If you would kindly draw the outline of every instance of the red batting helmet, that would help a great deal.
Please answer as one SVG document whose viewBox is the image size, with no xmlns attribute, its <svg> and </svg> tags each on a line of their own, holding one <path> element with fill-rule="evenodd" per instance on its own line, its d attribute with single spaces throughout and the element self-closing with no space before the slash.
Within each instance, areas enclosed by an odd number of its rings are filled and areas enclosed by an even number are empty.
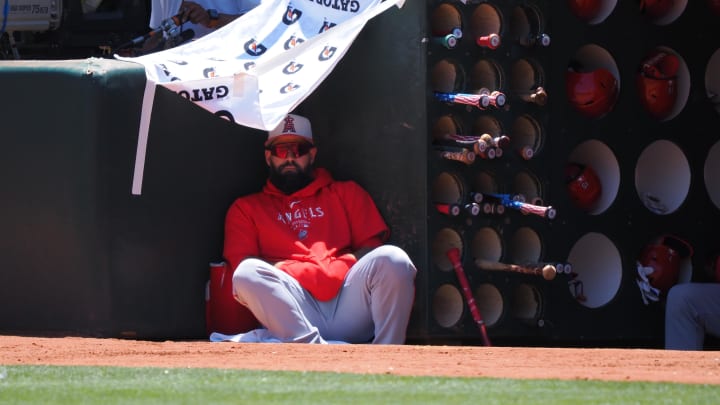
<svg viewBox="0 0 720 405">
<path fill-rule="evenodd" d="M 640 11 L 648 16 L 653 19 L 661 18 L 662 17 L 667 16 L 675 4 L 675 0 L 640 0 Z"/>
<path fill-rule="evenodd" d="M 585 211 L 590 211 L 595 205 L 601 196 L 602 190 L 602 185 L 596 173 L 591 167 L 570 161 L 565 167 L 565 181 L 568 192 L 574 204 Z"/>
<path fill-rule="evenodd" d="M 606 69 L 602 68 L 587 72 L 581 72 L 576 70 L 571 67 L 566 74 L 566 90 L 569 101 L 574 108 L 580 113 L 590 118 L 599 118 L 605 115 L 611 111 L 615 104 L 619 95 L 619 89 L 618 82 L 614 75 Z"/>
<path fill-rule="evenodd" d="M 600 13 L 602 4 L 602 0 L 568 0 L 568 4 L 573 14 L 583 21 L 589 21 L 597 17 Z"/>
<path fill-rule="evenodd" d="M 640 255 L 639 260 L 640 264 L 646 267 L 650 267 L 654 270 L 647 276 L 648 280 L 652 286 L 660 290 L 661 296 L 666 295 L 669 289 L 678 282 L 679 277 L 680 261 L 693 255 L 693 249 L 686 241 L 675 236 L 666 234 L 661 236 L 644 247 Z"/>
<path fill-rule="evenodd" d="M 641 104 L 655 119 L 664 119 L 671 113 L 676 103 L 678 90 L 677 87 L 677 74 L 679 70 L 680 60 L 677 55 L 664 51 L 656 50 L 647 57 L 642 63 L 640 67 L 636 82 Z"/>
</svg>

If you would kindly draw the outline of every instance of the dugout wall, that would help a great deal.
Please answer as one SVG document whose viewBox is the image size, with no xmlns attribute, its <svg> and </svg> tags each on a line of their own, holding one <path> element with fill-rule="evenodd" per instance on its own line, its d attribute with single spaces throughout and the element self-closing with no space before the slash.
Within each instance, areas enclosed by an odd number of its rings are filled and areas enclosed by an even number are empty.
<svg viewBox="0 0 720 405">
<path fill-rule="evenodd" d="M 204 286 L 209 276 L 207 263 L 221 258 L 224 212 L 236 196 L 260 188 L 265 172 L 263 156 L 253 152 L 261 149 L 266 134 L 220 120 L 164 89 L 158 89 L 150 130 L 142 196 L 131 195 L 142 96 L 145 83 L 144 70 L 138 65 L 113 60 L 90 59 L 86 60 L 0 62 L 0 88 L 14 99 L 3 102 L 0 157 L 3 189 L 0 205 L 0 324 L 3 332 L 42 333 L 71 333 L 152 338 L 184 338 L 201 336 L 205 331 Z"/>
<path fill-rule="evenodd" d="M 392 242 L 406 249 L 418 266 L 417 295 L 408 337 L 415 342 L 464 342 L 479 345 L 479 334 L 444 253 L 448 246 L 462 247 L 462 263 L 494 344 L 660 346 L 662 339 L 662 304 L 643 304 L 636 281 L 636 262 L 643 247 L 659 234 L 672 233 L 688 241 L 695 253 L 682 264 L 688 278 L 707 281 L 703 266 L 720 246 L 713 230 L 720 222 L 719 115 L 707 96 L 720 72 L 717 16 L 709 11 L 709 1 L 686 2 L 675 20 L 660 25 L 641 12 L 635 2 L 604 2 L 605 19 L 587 22 L 574 15 L 566 2 L 537 1 L 409 2 L 400 10 L 393 8 L 370 21 L 332 74 L 296 111 L 311 117 L 320 148 L 318 160 L 339 178 L 354 178 L 372 194 L 392 231 Z M 204 292 L 208 262 L 221 258 L 223 213 L 236 196 L 259 189 L 267 173 L 259 151 L 265 134 L 223 121 L 162 89 L 157 92 L 150 130 L 142 196 L 130 195 L 144 74 L 139 66 L 112 60 L 89 60 L 0 62 L 0 88 L 13 99 L 3 103 L 0 158 L 4 188 L 0 212 L 0 329 L 30 333 L 64 332 L 147 338 L 195 338 L 204 336 Z M 657 47 L 670 50 L 683 60 L 679 84 L 683 94 L 669 119 L 659 120 L 648 115 L 638 100 L 635 81 L 643 56 Z M 620 91 L 612 110 L 598 119 L 581 116 L 569 103 L 565 75 L 572 59 L 608 68 L 619 79 Z M 436 140 L 450 121 L 468 135 L 496 130 L 512 140 L 502 157 L 468 164 L 440 157 L 440 151 L 450 145 Z M 471 191 L 519 194 L 558 211 L 552 220 L 507 209 L 504 213 L 450 216 L 439 212 L 437 203 L 464 202 Z M 595 167 L 606 193 L 588 212 L 573 204 L 565 186 L 565 165 L 571 160 Z M 504 262 L 533 261 L 572 264 L 572 272 L 547 281 L 535 276 L 484 271 L 474 265 L 477 258 Z M 507 94 L 506 108 L 482 110 L 437 100 L 434 91 L 475 91 L 478 84 Z M 442 3 L 458 9 L 464 35 L 452 50 L 434 38 L 435 13 Z M 552 38 L 549 46 L 523 46 L 521 23 L 527 6 L 541 15 L 540 28 Z M 477 46 L 472 37 L 486 23 L 499 20 L 501 44 L 495 49 Z M 542 86 L 547 93 L 547 104 L 540 105 L 521 98 Z M 489 82 L 489 67 L 495 67 L 499 82 Z M 647 201 L 662 202 L 667 209 L 662 213 Z M 528 148 L 534 153 L 527 161 L 520 152 Z"/>
</svg>

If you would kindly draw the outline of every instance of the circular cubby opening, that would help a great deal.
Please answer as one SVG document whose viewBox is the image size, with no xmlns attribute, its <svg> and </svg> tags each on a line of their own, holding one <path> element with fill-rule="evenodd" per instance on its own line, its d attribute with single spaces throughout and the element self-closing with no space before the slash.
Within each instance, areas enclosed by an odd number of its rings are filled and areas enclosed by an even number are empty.
<svg viewBox="0 0 720 405">
<path fill-rule="evenodd" d="M 683 13 L 687 5 L 687 0 L 675 0 L 671 1 L 665 0 L 645 0 L 640 2 L 640 10 L 641 14 L 654 24 L 660 26 L 669 25 L 679 18 Z"/>
<path fill-rule="evenodd" d="M 523 283 L 516 286 L 513 290 L 512 298 L 509 307 L 509 312 L 513 318 L 528 324 L 538 326 L 542 326 L 543 298 L 539 289 L 533 285 Z"/>
<path fill-rule="evenodd" d="M 542 195 L 542 189 L 540 181 L 534 174 L 526 170 L 522 170 L 514 176 L 513 183 L 513 194 L 517 194 L 523 196 L 525 202 L 535 205 L 544 205 L 544 201 Z"/>
<path fill-rule="evenodd" d="M 591 215 L 597 215 L 606 211 L 612 204 L 617 196 L 620 183 L 620 168 L 616 157 L 610 148 L 604 143 L 598 140 L 592 139 L 577 145 L 569 155 L 566 167 L 566 188 L 571 201 L 577 207 Z"/>
<path fill-rule="evenodd" d="M 464 308 L 464 304 L 462 296 L 458 288 L 450 284 L 443 284 L 437 288 L 434 294 L 432 302 L 432 310 L 433 316 L 438 325 L 445 328 L 452 328 L 458 325 L 463 316 Z"/>
<path fill-rule="evenodd" d="M 468 88 L 469 92 L 479 94 L 481 91 L 486 90 L 492 92 L 503 88 L 503 81 L 504 81 L 502 68 L 500 66 L 496 61 L 488 58 L 483 58 L 478 60 L 477 60 L 470 70 L 468 81 Z"/>
<path fill-rule="evenodd" d="M 461 34 L 463 28 L 462 19 L 462 15 L 456 6 L 450 3 L 444 2 L 437 6 L 432 12 L 430 18 L 430 22 L 431 34 L 436 37 L 440 37 L 450 34 L 457 34 L 459 29 Z"/>
<path fill-rule="evenodd" d="M 510 136 L 512 148 L 515 152 L 525 160 L 529 160 L 535 157 L 540 151 L 544 141 L 544 132 L 542 126 L 535 118 L 528 114 L 523 114 L 515 118 L 512 123 Z"/>
<path fill-rule="evenodd" d="M 568 5 L 572 13 L 580 20 L 590 25 L 596 25 L 605 21 L 613 11 L 617 4 L 617 0 L 568 0 Z"/>
<path fill-rule="evenodd" d="M 445 172 L 441 172 L 432 183 L 431 196 L 433 203 L 451 204 L 455 203 L 457 204 L 461 202 L 465 192 L 463 183 L 457 174 Z"/>
<path fill-rule="evenodd" d="M 529 38 L 532 34 L 532 30 L 530 18 L 522 6 L 515 6 L 512 10 L 509 22 L 509 37 L 516 41 L 522 43 L 523 39 Z"/>
<path fill-rule="evenodd" d="M 496 229 L 489 227 L 481 227 L 474 235 L 471 244 L 471 253 L 474 259 L 481 259 L 496 262 L 498 262 L 503 255 L 503 243 L 500 235 Z"/>
<path fill-rule="evenodd" d="M 544 86 L 544 71 L 541 65 L 534 60 L 529 58 L 519 58 L 512 62 L 509 69 L 509 90 L 515 95 L 528 101 L 533 100 L 527 99 L 529 95 L 536 94 L 537 89 Z"/>
<path fill-rule="evenodd" d="M 536 263 L 540 261 L 542 250 L 542 242 L 538 233 L 530 227 L 525 226 L 517 229 L 513 234 L 510 243 L 510 248 L 511 262 L 519 264 L 530 263 Z"/>
<path fill-rule="evenodd" d="M 707 96 L 709 101 L 713 106 L 716 112 L 720 113 L 720 74 L 717 73 L 720 72 L 720 49 L 717 49 L 710 58 L 706 67 L 705 74 L 705 87 Z"/>
<path fill-rule="evenodd" d="M 465 73 L 461 64 L 457 61 L 445 58 L 439 61 L 431 68 L 431 85 L 433 91 L 445 93 L 453 93 L 462 92 L 465 87 Z"/>
<path fill-rule="evenodd" d="M 657 140 L 646 147 L 641 153 L 636 163 L 635 172 L 635 186 L 637 194 L 642 202 L 648 210 L 657 215 L 666 215 L 675 212 L 686 199 L 690 187 L 691 175 L 689 163 L 683 151 L 673 142 L 666 140 Z"/>
<path fill-rule="evenodd" d="M 504 133 L 502 124 L 498 118 L 491 114 L 480 114 L 475 120 L 472 127 L 472 134 L 475 136 L 479 136 L 485 134 L 490 134 L 493 138 L 502 136 Z"/>
<path fill-rule="evenodd" d="M 515 6 L 512 10 L 510 20 L 508 36 L 516 42 L 525 47 L 530 47 L 538 45 L 543 46 L 550 46 L 550 38 L 547 34 L 543 32 L 545 24 L 543 15 L 537 6 L 527 3 L 526 4 Z"/>
<path fill-rule="evenodd" d="M 475 288 L 473 292 L 473 296 L 484 323 L 489 327 L 496 325 L 502 317 L 504 310 L 504 303 L 502 294 L 495 285 L 488 283 L 482 283 Z"/>
<path fill-rule="evenodd" d="M 720 209 L 720 141 L 713 144 L 708 153 L 704 166 L 704 181 L 706 189 L 710 199 L 716 208 Z"/>
<path fill-rule="evenodd" d="M 440 117 L 435 121 L 431 130 L 431 134 L 433 141 L 443 142 L 449 140 L 451 136 L 458 135 L 462 135 L 464 132 L 461 122 L 456 116 L 449 114 Z"/>
<path fill-rule="evenodd" d="M 567 261 L 572 264 L 576 276 L 569 282 L 570 293 L 580 305 L 590 308 L 597 308 L 607 305 L 616 295 L 620 287 L 622 276 L 622 263 L 620 253 L 612 241 L 603 233 L 591 232 L 582 236 L 572 247 Z"/>
<path fill-rule="evenodd" d="M 433 240 L 431 249 L 432 260 L 439 270 L 447 272 L 453 271 L 454 267 L 447 255 L 447 252 L 451 249 L 455 248 L 459 249 L 461 258 L 463 253 L 463 241 L 461 235 L 453 229 L 449 228 L 442 228 L 435 236 Z"/>
<path fill-rule="evenodd" d="M 473 187 L 472 191 L 487 194 L 494 193 L 498 193 L 498 185 L 494 173 L 484 170 L 478 172 L 474 175 L 473 182 Z"/>
<path fill-rule="evenodd" d="M 486 38 L 492 35 L 499 36 L 502 34 L 503 22 L 502 14 L 498 8 L 492 4 L 484 2 L 475 7 L 470 17 L 470 30 L 473 40 L 477 43 L 479 38 Z M 492 48 L 499 46 L 499 43 L 493 42 Z"/>
</svg>

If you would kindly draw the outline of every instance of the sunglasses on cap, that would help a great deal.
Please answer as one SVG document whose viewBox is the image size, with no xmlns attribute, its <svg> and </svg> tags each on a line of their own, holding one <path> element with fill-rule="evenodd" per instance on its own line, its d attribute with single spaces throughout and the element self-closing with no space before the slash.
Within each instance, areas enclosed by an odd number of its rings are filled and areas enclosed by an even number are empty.
<svg viewBox="0 0 720 405">
<path fill-rule="evenodd" d="M 304 142 L 295 142 L 291 143 L 284 143 L 274 144 L 266 148 L 270 151 L 271 155 L 282 159 L 287 158 L 289 152 L 292 152 L 294 157 L 298 158 L 303 156 L 307 154 L 313 148 L 312 144 Z"/>
</svg>

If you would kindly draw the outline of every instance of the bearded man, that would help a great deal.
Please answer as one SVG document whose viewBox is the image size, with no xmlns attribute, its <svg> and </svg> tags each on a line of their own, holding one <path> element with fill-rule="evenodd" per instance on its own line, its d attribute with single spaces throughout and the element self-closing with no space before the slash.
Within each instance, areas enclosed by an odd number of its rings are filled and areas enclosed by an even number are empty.
<svg viewBox="0 0 720 405">
<path fill-rule="evenodd" d="M 249 309 L 263 327 L 259 335 L 283 342 L 308 343 L 326 343 L 330 341 L 353 343 L 404 344 L 415 293 L 414 282 L 417 270 L 408 255 L 399 247 L 387 244 L 389 229 L 369 194 L 354 181 L 335 181 L 326 169 L 314 167 L 317 149 L 314 143 L 310 121 L 302 116 L 289 114 L 269 134 L 265 146 L 265 159 L 269 169 L 269 176 L 262 191 L 238 198 L 227 211 L 225 225 L 224 258 L 234 271 L 232 281 L 234 299 Z"/>
</svg>

